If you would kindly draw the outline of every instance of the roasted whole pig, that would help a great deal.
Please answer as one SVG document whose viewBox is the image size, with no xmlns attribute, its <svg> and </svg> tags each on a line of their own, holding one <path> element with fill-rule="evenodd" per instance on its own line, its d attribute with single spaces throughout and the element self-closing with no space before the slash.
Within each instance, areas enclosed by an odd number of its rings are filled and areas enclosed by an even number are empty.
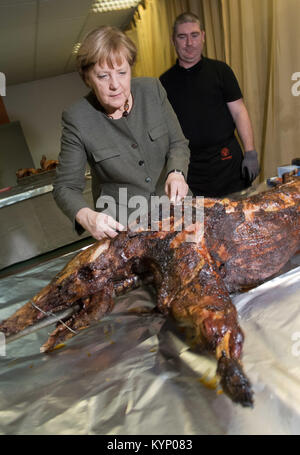
<svg viewBox="0 0 300 455">
<path fill-rule="evenodd" d="M 224 392 L 234 401 L 246 406 L 253 406 L 253 394 L 250 383 L 243 371 L 241 358 L 244 335 L 239 325 L 237 312 L 231 301 L 230 293 L 250 288 L 277 274 L 300 247 L 300 178 L 294 178 L 286 183 L 263 193 L 236 201 L 228 199 L 204 199 L 204 227 L 194 220 L 180 231 L 176 230 L 174 224 L 174 213 L 170 213 L 170 230 L 158 230 L 163 226 L 161 221 L 157 222 L 156 230 L 137 230 L 132 228 L 114 238 L 97 242 L 74 257 L 52 281 L 33 298 L 0 325 L 0 330 L 7 336 L 18 333 L 51 313 L 76 305 L 77 311 L 68 319 L 59 323 L 42 348 L 43 351 L 49 351 L 110 311 L 114 303 L 114 296 L 137 285 L 137 279 L 150 281 L 156 290 L 158 309 L 165 314 L 169 314 L 187 329 L 194 342 L 215 355 L 217 360 L 217 374 Z M 194 211 L 199 203 L 197 198 L 191 201 Z"/>
</svg>

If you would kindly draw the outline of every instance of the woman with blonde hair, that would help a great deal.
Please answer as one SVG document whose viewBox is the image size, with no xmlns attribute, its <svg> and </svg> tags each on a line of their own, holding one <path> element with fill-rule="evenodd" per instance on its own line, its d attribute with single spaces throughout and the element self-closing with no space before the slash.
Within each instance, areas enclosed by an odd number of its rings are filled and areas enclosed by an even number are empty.
<svg viewBox="0 0 300 455">
<path fill-rule="evenodd" d="M 128 199 L 120 201 L 120 190 L 126 190 L 126 197 L 142 196 L 149 201 L 152 196 L 166 194 L 171 200 L 181 200 L 189 191 L 185 180 L 189 161 L 188 141 L 184 137 L 176 116 L 168 101 L 165 91 L 157 78 L 131 78 L 131 71 L 136 59 L 136 46 L 121 30 L 106 25 L 89 33 L 84 40 L 77 55 L 78 70 L 85 83 L 91 90 L 89 94 L 64 111 L 62 117 L 63 127 L 60 154 L 53 194 L 57 204 L 72 221 L 78 234 L 86 230 L 95 238 L 113 237 L 127 226 L 116 220 L 120 217 L 115 213 L 110 214 L 103 209 L 111 197 L 116 201 L 117 207 L 128 204 Z M 91 170 L 94 207 L 88 207 L 82 193 L 85 186 L 85 172 L 87 162 Z"/>
</svg>

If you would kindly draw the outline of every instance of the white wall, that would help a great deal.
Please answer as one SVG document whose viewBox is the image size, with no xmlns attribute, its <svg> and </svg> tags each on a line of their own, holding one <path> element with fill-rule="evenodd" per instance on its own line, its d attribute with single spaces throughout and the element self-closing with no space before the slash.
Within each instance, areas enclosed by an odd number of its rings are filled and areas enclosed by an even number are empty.
<svg viewBox="0 0 300 455">
<path fill-rule="evenodd" d="M 40 167 L 40 162 L 42 155 L 46 155 L 47 159 L 57 159 L 60 148 L 61 122 L 61 115 L 63 110 L 82 96 L 88 93 L 88 89 L 82 81 L 78 73 L 74 72 L 51 78 L 48 78 L 21 84 L 8 86 L 6 90 L 6 95 L 3 99 L 10 121 L 20 120 L 24 134 L 34 162 L 36 167 Z"/>
</svg>

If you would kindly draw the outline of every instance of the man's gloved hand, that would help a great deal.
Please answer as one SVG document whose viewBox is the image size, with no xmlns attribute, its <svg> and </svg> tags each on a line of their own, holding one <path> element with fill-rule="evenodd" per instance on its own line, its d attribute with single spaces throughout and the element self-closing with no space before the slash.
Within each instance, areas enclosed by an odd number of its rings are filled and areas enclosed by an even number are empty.
<svg viewBox="0 0 300 455">
<path fill-rule="evenodd" d="M 260 170 L 259 169 L 258 156 L 256 151 L 254 150 L 249 150 L 251 151 L 246 151 L 244 155 L 244 159 L 242 162 L 242 172 L 243 178 L 248 178 L 251 182 L 255 180 L 255 179 L 258 175 Z"/>
</svg>

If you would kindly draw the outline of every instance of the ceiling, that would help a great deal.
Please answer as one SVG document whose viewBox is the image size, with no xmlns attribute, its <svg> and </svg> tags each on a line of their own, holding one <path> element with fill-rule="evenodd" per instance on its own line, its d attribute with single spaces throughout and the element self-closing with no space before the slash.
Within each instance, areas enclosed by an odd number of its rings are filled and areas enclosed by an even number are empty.
<svg viewBox="0 0 300 455">
<path fill-rule="evenodd" d="M 4 73 L 7 86 L 68 73 L 75 70 L 75 58 L 72 53 L 74 45 L 80 41 L 87 32 L 100 25 L 113 25 L 123 29 L 127 27 L 133 16 L 135 8 L 133 7 L 118 11 L 94 13 L 91 8 L 95 0 L 0 0 L 0 72 Z"/>
</svg>

